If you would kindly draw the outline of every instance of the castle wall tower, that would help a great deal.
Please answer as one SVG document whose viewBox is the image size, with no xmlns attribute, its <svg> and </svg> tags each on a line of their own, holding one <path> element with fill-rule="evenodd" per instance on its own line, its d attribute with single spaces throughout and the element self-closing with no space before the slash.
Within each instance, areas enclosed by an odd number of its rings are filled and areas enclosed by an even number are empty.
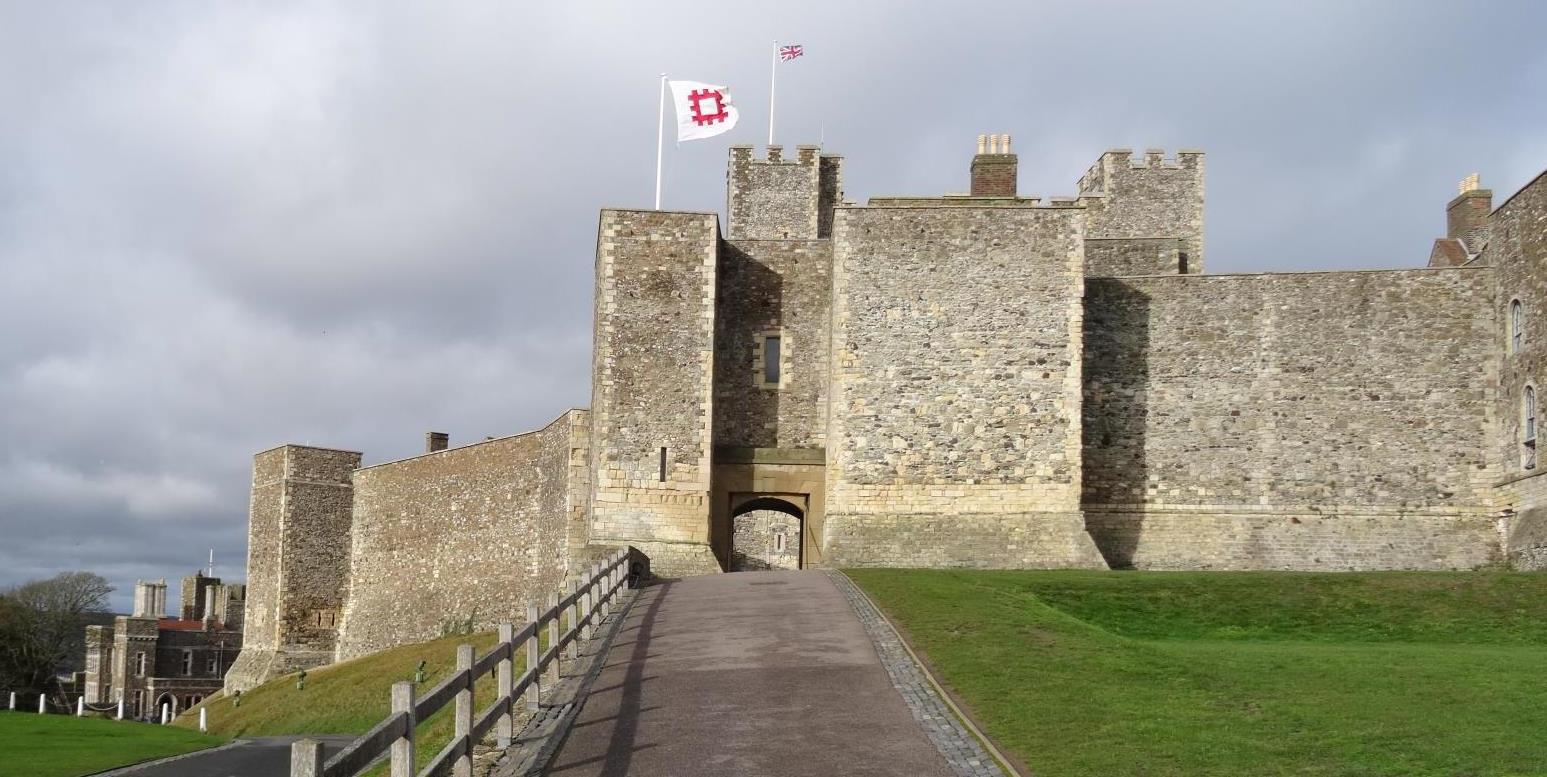
<svg viewBox="0 0 1547 777">
<path fill-rule="evenodd" d="M 1131 149 L 1107 150 L 1079 181 L 1080 193 L 1087 198 L 1086 275 L 1095 277 L 1114 276 L 1197 274 L 1204 272 L 1204 156 L 1201 151 L 1181 150 L 1169 161 L 1161 149 L 1148 149 L 1141 160 L 1133 160 Z"/>
<path fill-rule="evenodd" d="M 830 233 L 832 209 L 841 197 L 841 158 L 821 155 L 819 146 L 800 145 L 795 160 L 784 160 L 782 146 L 768 146 L 765 160 L 754 159 L 752 145 L 732 146 L 728 180 L 728 210 L 727 239 L 807 240 L 827 237 Z"/>
<path fill-rule="evenodd" d="M 205 618 L 207 613 L 211 611 L 206 602 L 206 592 L 220 585 L 221 579 L 205 576 L 201 570 L 194 575 L 183 578 L 181 584 L 180 617 L 184 620 L 199 620 Z"/>
<path fill-rule="evenodd" d="M 228 690 L 250 688 L 278 674 L 331 662 L 335 646 L 337 623 L 347 589 L 353 492 L 352 473 L 360 465 L 361 453 L 294 445 L 286 445 L 255 455 L 250 515 L 247 596 L 244 650 L 226 678 Z"/>
<path fill-rule="evenodd" d="M 603 210 L 599 226 L 591 430 L 593 485 L 591 543 L 636 545 L 651 558 L 652 569 L 667 576 L 719 571 L 710 546 L 709 507 L 712 449 L 714 323 L 719 232 L 716 214 L 617 210 Z M 792 229 L 799 219 L 785 215 L 776 223 Z M 815 231 L 815 209 L 811 208 L 809 229 Z"/>
<path fill-rule="evenodd" d="M 88 625 L 86 629 L 85 644 L 85 683 L 84 694 L 88 704 L 105 704 L 111 701 L 114 628 L 103 625 Z"/>
</svg>

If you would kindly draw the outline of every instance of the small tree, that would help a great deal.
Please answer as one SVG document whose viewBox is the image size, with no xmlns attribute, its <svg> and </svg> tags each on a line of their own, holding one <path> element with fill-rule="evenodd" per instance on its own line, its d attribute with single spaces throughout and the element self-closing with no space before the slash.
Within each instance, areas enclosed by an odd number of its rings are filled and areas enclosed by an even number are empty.
<svg viewBox="0 0 1547 777">
<path fill-rule="evenodd" d="M 87 572 L 66 572 L 47 579 L 30 581 L 0 594 L 0 683 L 17 688 L 48 692 L 55 686 L 55 673 L 71 652 L 73 646 L 82 639 L 87 614 L 106 612 L 108 595 L 113 589 L 102 576 Z"/>
</svg>

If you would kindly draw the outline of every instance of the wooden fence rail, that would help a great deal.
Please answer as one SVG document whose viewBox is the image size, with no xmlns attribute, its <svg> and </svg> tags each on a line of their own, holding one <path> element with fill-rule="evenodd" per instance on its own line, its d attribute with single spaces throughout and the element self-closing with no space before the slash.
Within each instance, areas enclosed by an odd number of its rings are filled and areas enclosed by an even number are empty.
<svg viewBox="0 0 1547 777">
<path fill-rule="evenodd" d="M 515 734 L 516 701 L 524 696 L 528 709 L 537 709 L 541 686 L 559 681 L 559 656 L 577 657 L 579 642 L 590 638 L 594 625 L 611 613 L 618 592 L 627 584 L 629 551 L 623 548 L 590 568 L 583 583 L 570 582 L 564 595 L 551 597 L 546 608 L 528 605 L 527 623 L 518 630 L 511 624 L 498 625 L 498 643 L 483 657 L 476 657 L 472 644 L 458 646 L 456 671 L 421 696 L 416 696 L 414 682 L 397 682 L 391 688 L 390 715 L 324 763 L 321 743 L 305 739 L 292 744 L 290 777 L 353 777 L 385 753 L 390 753 L 390 777 L 415 777 L 415 727 L 451 702 L 455 727 L 452 739 L 416 777 L 471 777 L 473 746 L 492 730 L 500 747 L 508 747 Z M 477 681 L 492 672 L 496 679 L 496 698 L 483 710 L 474 712 L 474 688 Z M 525 669 L 519 677 L 514 677 L 514 659 L 524 643 L 526 656 Z M 544 651 L 539 643 L 546 626 L 548 643 Z"/>
</svg>

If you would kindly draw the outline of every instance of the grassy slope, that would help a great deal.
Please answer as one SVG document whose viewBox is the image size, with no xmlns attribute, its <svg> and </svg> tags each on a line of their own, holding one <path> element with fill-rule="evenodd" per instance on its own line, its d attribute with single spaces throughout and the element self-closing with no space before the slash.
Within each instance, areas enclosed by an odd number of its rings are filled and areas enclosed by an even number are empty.
<svg viewBox="0 0 1547 777">
<path fill-rule="evenodd" d="M 232 737 L 249 737 L 288 734 L 360 734 L 379 723 L 390 712 L 390 686 L 397 681 L 411 680 L 420 661 L 426 661 L 427 681 L 417 690 L 428 691 L 455 668 L 455 648 L 463 643 L 473 644 L 479 656 L 494 646 L 495 634 L 488 632 L 469 636 L 457 636 L 403 646 L 357 659 L 308 671 L 305 690 L 296 689 L 296 675 L 287 675 L 244 693 L 238 708 L 229 697 L 214 696 L 180 716 L 174 725 L 196 729 L 199 706 L 207 708 L 211 732 Z M 418 725 L 416 759 L 421 767 L 452 739 L 453 724 L 450 704 Z M 493 675 L 481 679 L 474 691 L 475 716 L 494 699 Z M 524 670 L 524 656 L 517 656 L 516 675 Z"/>
<path fill-rule="evenodd" d="M 1000 572 L 853 570 L 853 576 L 927 655 L 943 680 L 967 700 L 988 732 L 1042 775 L 1547 775 L 1547 611 L 1547 576 L 1513 574 L 1361 574 Z"/>
<path fill-rule="evenodd" d="M 0 777 L 75 777 L 151 759 L 189 752 L 221 744 L 225 739 L 176 728 L 97 718 L 77 718 L 69 716 L 0 712 Z"/>
</svg>

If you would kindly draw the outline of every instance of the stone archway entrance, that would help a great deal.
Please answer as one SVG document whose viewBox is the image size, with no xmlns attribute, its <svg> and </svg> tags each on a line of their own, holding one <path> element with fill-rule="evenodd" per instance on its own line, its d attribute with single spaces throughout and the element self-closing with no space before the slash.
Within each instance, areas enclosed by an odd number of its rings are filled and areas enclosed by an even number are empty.
<svg viewBox="0 0 1547 777">
<path fill-rule="evenodd" d="M 732 510 L 730 544 L 731 548 L 729 571 L 743 571 L 797 569 L 802 568 L 802 542 L 804 510 L 786 499 L 775 497 L 752 497 L 744 501 Z"/>
<path fill-rule="evenodd" d="M 178 707 L 176 697 L 169 692 L 161 694 L 156 703 L 155 708 L 155 719 L 158 723 L 164 720 L 169 720 L 178 714 Z"/>
</svg>

